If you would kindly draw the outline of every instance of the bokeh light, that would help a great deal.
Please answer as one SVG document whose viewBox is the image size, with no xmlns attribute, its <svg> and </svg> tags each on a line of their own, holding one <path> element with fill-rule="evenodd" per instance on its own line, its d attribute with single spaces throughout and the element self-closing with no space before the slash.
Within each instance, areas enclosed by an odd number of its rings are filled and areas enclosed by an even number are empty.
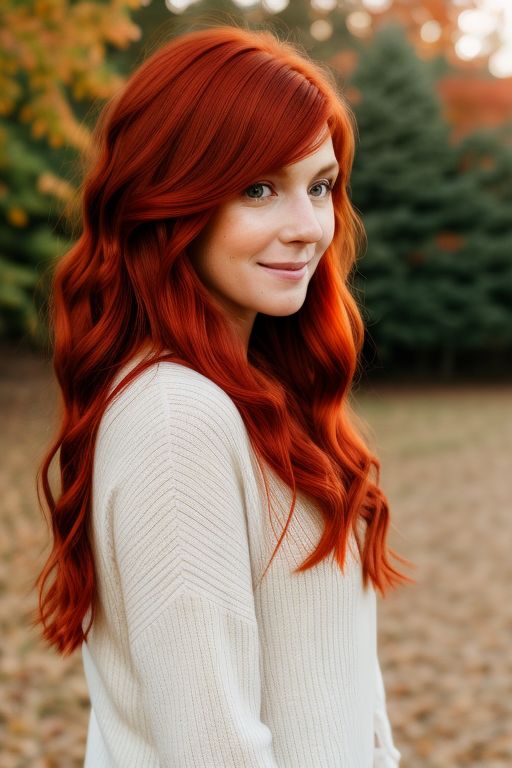
<svg viewBox="0 0 512 768">
<path fill-rule="evenodd" d="M 470 35 L 485 36 L 490 34 L 495 31 L 497 24 L 497 18 L 487 14 L 480 10 L 473 10 L 469 9 L 461 12 L 458 18 L 458 26 L 461 31 Z"/>
<path fill-rule="evenodd" d="M 235 5 L 241 8 L 249 8 L 259 4 L 259 0 L 232 0 Z"/>
<path fill-rule="evenodd" d="M 469 60 L 490 54 L 488 63 L 489 71 L 496 77 L 512 77 L 512 0 L 463 0 L 455 3 L 462 8 L 457 19 L 457 26 L 461 33 L 455 44 L 455 50 L 458 57 L 464 60 Z"/>
<path fill-rule="evenodd" d="M 316 10 L 325 12 L 329 12 L 335 9 L 338 5 L 337 0 L 311 0 L 311 4 L 312 8 Z"/>
<path fill-rule="evenodd" d="M 289 0 L 263 0 L 263 7 L 268 11 L 272 13 L 279 13 L 286 9 L 289 4 Z"/>
<path fill-rule="evenodd" d="M 370 14 L 364 11 L 354 11 L 347 16 L 346 21 L 346 25 L 348 29 L 353 35 L 360 36 L 365 36 L 371 28 L 372 20 Z"/>
<path fill-rule="evenodd" d="M 512 77 L 512 45 L 504 46 L 490 56 L 489 61 L 489 70 L 494 76 L 499 78 Z"/>
<path fill-rule="evenodd" d="M 482 52 L 482 43 L 480 39 L 471 35 L 463 35 L 455 42 L 455 50 L 458 57 L 464 60 L 470 60 L 475 58 Z"/>
<path fill-rule="evenodd" d="M 422 24 L 420 31 L 420 35 L 423 41 L 429 43 L 435 42 L 440 39 L 442 32 L 441 25 L 435 20 L 429 20 Z"/>
<path fill-rule="evenodd" d="M 310 33 L 313 38 L 321 42 L 326 40 L 330 38 L 332 34 L 333 30 L 332 23 L 325 19 L 318 19 L 311 24 L 310 29 Z"/>
<path fill-rule="evenodd" d="M 185 11 L 191 4 L 191 0 L 165 0 L 165 5 L 171 12 L 176 13 L 181 13 Z"/>
<path fill-rule="evenodd" d="M 391 7 L 393 0 L 362 0 L 362 5 L 368 10 L 374 13 L 378 13 L 383 12 L 387 10 Z"/>
</svg>

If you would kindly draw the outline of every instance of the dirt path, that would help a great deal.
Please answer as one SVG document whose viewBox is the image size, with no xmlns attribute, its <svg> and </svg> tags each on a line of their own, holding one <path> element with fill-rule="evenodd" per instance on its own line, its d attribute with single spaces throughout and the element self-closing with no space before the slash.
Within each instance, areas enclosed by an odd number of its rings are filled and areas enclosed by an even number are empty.
<svg viewBox="0 0 512 768">
<path fill-rule="evenodd" d="M 424 391 L 382 388 L 359 397 L 360 408 L 374 430 L 373 444 L 382 462 L 382 484 L 390 500 L 393 519 L 392 546 L 416 563 L 416 584 L 391 594 L 379 604 L 379 648 L 396 743 L 403 756 L 401 768 L 510 768 L 512 764 L 512 556 L 512 387 Z M 36 599 L 32 584 L 44 558 L 48 539 L 45 525 L 36 504 L 34 470 L 54 431 L 56 391 L 48 364 L 33 356 L 3 350 L 0 377 L 0 524 L 0 765 L 4 768 L 77 768 L 82 767 L 89 702 L 79 652 L 66 661 L 47 649 L 27 624 Z"/>
</svg>

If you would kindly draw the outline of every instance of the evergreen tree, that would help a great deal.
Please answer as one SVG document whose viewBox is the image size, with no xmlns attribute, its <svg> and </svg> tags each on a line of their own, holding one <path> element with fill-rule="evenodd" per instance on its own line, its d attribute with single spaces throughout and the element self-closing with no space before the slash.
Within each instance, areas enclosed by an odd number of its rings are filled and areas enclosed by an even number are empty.
<svg viewBox="0 0 512 768">
<path fill-rule="evenodd" d="M 434 78 L 444 71 L 439 61 L 422 62 L 398 25 L 381 28 L 374 39 L 366 46 L 350 37 L 344 25 L 345 14 L 338 11 L 326 15 L 315 11 L 307 0 L 291 3 L 279 15 L 268 14 L 261 5 L 241 10 L 228 1 L 200 0 L 181 15 L 168 14 L 163 4 L 142 9 L 133 17 L 143 31 L 141 42 L 115 56 L 140 59 L 161 41 L 202 23 L 245 23 L 252 27 L 268 26 L 299 43 L 315 58 L 323 61 L 349 48 L 359 51 L 360 63 L 350 85 L 360 93 L 360 101 L 355 105 L 360 137 L 352 182 L 354 204 L 362 212 L 368 235 L 368 253 L 359 263 L 355 281 L 370 330 L 384 359 L 451 374 L 458 358 L 466 349 L 475 353 L 497 345 L 501 350 L 512 329 L 505 306 L 508 241 L 498 238 L 499 222 L 506 220 L 506 207 L 497 205 L 496 195 L 506 204 L 506 199 L 494 190 L 494 200 L 485 190 L 477 160 L 469 163 L 467 154 L 475 155 L 476 145 L 457 151 L 450 143 L 449 126 L 443 121 L 440 102 L 436 96 Z M 325 16 L 333 26 L 333 35 L 324 42 L 315 41 L 310 32 L 311 21 Z M 488 139 L 487 152 L 498 151 L 498 143 Z M 505 169 L 500 189 L 511 179 Z M 488 186 L 494 188 L 500 185 L 489 175 Z M 500 269 L 492 265 L 499 260 Z"/>
<path fill-rule="evenodd" d="M 474 305 L 480 295 L 482 273 L 485 269 L 484 254 L 467 245 L 474 236 L 474 223 L 484 216 L 487 207 L 472 174 L 460 173 L 457 156 L 450 143 L 448 126 L 444 122 L 429 66 L 417 58 L 401 27 L 393 24 L 382 27 L 362 55 L 351 82 L 359 96 L 355 108 L 359 131 L 359 139 L 352 181 L 353 201 L 363 217 L 368 237 L 368 250 L 358 263 L 355 284 L 361 295 L 369 329 L 383 360 L 400 357 L 400 362 L 425 367 L 433 365 L 448 374 L 453 370 L 456 351 L 467 344 L 469 328 L 480 326 Z"/>
<path fill-rule="evenodd" d="M 511 221 L 512 199 L 512 122 L 495 129 L 480 130 L 465 138 L 456 149 L 459 169 L 473 180 L 476 192 L 482 199 L 481 215 L 472 222 L 473 232 L 466 245 L 464 256 L 470 260 L 483 262 L 479 278 L 477 300 L 473 309 L 475 321 L 467 330 L 466 344 L 480 349 L 485 348 L 487 361 L 503 366 L 512 351 L 512 232 Z"/>
</svg>

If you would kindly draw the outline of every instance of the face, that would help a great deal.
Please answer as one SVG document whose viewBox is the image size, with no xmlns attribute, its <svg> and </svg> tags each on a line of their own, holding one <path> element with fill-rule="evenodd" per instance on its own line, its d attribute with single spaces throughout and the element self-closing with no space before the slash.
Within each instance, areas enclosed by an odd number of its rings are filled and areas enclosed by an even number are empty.
<svg viewBox="0 0 512 768">
<path fill-rule="evenodd" d="M 247 345 L 256 313 L 278 316 L 290 315 L 298 311 L 304 303 L 309 282 L 334 235 L 334 217 L 331 190 L 337 176 L 338 166 L 330 135 L 318 150 L 297 162 L 255 181 L 238 195 L 219 207 L 195 244 L 190 257 L 198 275 L 233 323 Z"/>
</svg>

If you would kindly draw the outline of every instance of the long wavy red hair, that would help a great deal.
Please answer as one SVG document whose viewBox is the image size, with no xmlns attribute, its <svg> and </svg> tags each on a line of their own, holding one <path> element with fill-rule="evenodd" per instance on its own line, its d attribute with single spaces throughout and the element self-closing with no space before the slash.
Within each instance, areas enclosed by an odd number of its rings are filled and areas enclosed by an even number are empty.
<svg viewBox="0 0 512 768">
<path fill-rule="evenodd" d="M 171 360 L 195 369 L 217 383 L 237 405 L 258 458 L 269 465 L 294 492 L 288 521 L 293 513 L 297 488 L 309 496 L 321 510 L 326 525 L 317 547 L 297 570 L 309 570 L 332 552 L 342 571 L 349 532 L 353 529 L 362 559 L 364 585 L 371 581 L 379 591 L 411 579 L 393 568 L 389 556 L 408 562 L 385 546 L 390 519 L 386 499 L 379 487 L 380 464 L 360 435 L 362 424 L 350 407 L 349 396 L 363 341 L 364 325 L 347 282 L 365 231 L 349 200 L 349 179 L 354 153 L 355 122 L 328 69 L 269 31 L 249 31 L 232 25 L 192 31 L 166 43 L 132 74 L 122 91 L 104 107 L 95 129 L 96 152 L 83 183 L 81 235 L 55 268 L 50 306 L 55 371 L 63 398 L 60 429 L 37 474 L 52 518 L 53 548 L 36 582 L 40 599 L 34 624 L 43 624 L 43 637 L 66 656 L 86 639 L 95 615 L 95 570 L 88 532 L 90 514 L 94 443 L 100 420 L 109 401 L 141 371 L 158 360 Z M 321 128 L 327 123 L 341 170 L 332 192 L 336 231 L 308 286 L 307 298 L 299 312 L 287 317 L 256 316 L 247 356 L 192 266 L 186 250 L 204 228 L 214 210 L 264 174 L 301 159 L 317 148 Z M 135 367 L 109 395 L 113 378 L 121 366 L 148 344 L 153 354 Z M 49 482 L 49 466 L 59 450 L 60 496 L 54 499 Z M 359 534 L 361 517 L 366 521 L 364 541 Z M 83 619 L 91 607 L 89 625 L 83 629 Z"/>
</svg>

